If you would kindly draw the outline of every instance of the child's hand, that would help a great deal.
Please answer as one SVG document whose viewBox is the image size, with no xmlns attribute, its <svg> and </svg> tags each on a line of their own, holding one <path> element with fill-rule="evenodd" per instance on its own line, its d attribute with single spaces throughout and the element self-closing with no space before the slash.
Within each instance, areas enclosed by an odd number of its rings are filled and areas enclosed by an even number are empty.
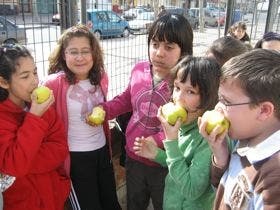
<svg viewBox="0 0 280 210">
<path fill-rule="evenodd" d="M 158 111 L 157 116 L 162 125 L 166 138 L 166 139 L 171 140 L 178 139 L 178 132 L 180 127 L 182 123 L 181 119 L 179 118 L 176 122 L 174 126 L 170 125 L 166 119 L 164 117 L 162 113 L 162 107 L 160 107 Z"/>
<path fill-rule="evenodd" d="M 97 125 L 91 121 L 89 119 L 89 115 L 90 117 L 91 113 L 87 113 L 89 114 L 86 114 L 85 122 L 89 125 L 95 127 L 96 127 L 100 125 Z"/>
<path fill-rule="evenodd" d="M 154 160 L 157 154 L 157 150 L 158 148 L 156 143 L 153 138 L 147 137 L 148 138 L 140 137 L 142 138 L 137 137 L 135 140 L 133 149 L 135 153 L 136 154 L 142 157 Z"/>
<path fill-rule="evenodd" d="M 53 91 L 51 91 L 51 93 L 48 99 L 42 103 L 39 104 L 37 101 L 37 96 L 35 92 L 33 90 L 33 93 L 31 95 L 31 106 L 29 112 L 37 116 L 41 117 L 48 109 L 54 102 L 55 100 L 54 101 Z"/>
<path fill-rule="evenodd" d="M 86 116 L 86 123 L 90 125 L 95 127 L 100 125 L 104 123 L 105 117 L 106 112 L 104 110 L 102 106 L 97 106 L 93 108 L 91 113 L 88 113 Z"/>
<path fill-rule="evenodd" d="M 203 120 L 200 116 L 198 119 L 198 125 L 200 134 L 208 141 L 209 146 L 210 146 L 214 156 L 214 160 L 216 165 L 220 167 L 223 167 L 227 165 L 229 156 L 229 151 L 227 142 L 226 138 L 227 132 L 228 134 L 228 129 L 226 129 L 223 133 L 219 134 L 220 128 L 220 126 L 216 126 L 209 135 L 206 131 L 206 129 L 207 121 L 203 121 Z"/>
</svg>

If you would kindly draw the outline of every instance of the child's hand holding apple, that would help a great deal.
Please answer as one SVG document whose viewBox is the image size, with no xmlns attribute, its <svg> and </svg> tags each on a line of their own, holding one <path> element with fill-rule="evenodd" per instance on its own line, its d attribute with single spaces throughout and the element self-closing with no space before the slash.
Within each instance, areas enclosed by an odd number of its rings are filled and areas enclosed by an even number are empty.
<svg viewBox="0 0 280 210">
<path fill-rule="evenodd" d="M 186 110 L 182 107 L 171 102 L 168 103 L 159 108 L 157 116 L 161 123 L 163 127 L 164 132 L 167 139 L 170 140 L 178 139 L 178 131 L 182 123 L 186 121 L 187 119 L 187 114 Z"/>
<path fill-rule="evenodd" d="M 206 111 L 203 115 L 203 116 L 198 119 L 199 132 L 208 142 L 210 146 L 214 156 L 214 161 L 216 165 L 220 167 L 224 167 L 227 164 L 229 156 L 229 152 L 228 145 L 226 139 L 226 137 L 230 124 L 223 114 L 218 111 L 214 110 L 210 110 L 212 111 Z"/>
<path fill-rule="evenodd" d="M 42 116 L 50 106 L 54 103 L 54 99 L 53 92 L 47 87 L 43 86 L 39 86 L 32 91 L 31 98 L 31 106 L 29 112 L 33 114 L 38 116 Z"/>
<path fill-rule="evenodd" d="M 103 124 L 103 123 L 105 119 L 106 112 L 104 110 L 102 106 L 97 106 L 93 108 L 91 113 L 88 115 L 86 120 L 89 125 L 94 126 L 98 126 L 102 124 Z"/>
</svg>

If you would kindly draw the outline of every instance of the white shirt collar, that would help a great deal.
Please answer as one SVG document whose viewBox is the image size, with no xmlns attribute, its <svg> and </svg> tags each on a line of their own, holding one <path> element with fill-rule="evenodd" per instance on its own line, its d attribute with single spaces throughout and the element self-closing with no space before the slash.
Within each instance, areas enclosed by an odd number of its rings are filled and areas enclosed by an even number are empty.
<svg viewBox="0 0 280 210">
<path fill-rule="evenodd" d="M 265 159 L 271 156 L 280 150 L 280 130 L 278 130 L 262 142 L 257 145 L 253 147 L 246 146 L 244 147 L 239 148 L 239 142 L 234 152 L 236 152 L 241 156 L 246 156 L 248 160 L 251 164 L 253 164 L 260 161 Z"/>
</svg>

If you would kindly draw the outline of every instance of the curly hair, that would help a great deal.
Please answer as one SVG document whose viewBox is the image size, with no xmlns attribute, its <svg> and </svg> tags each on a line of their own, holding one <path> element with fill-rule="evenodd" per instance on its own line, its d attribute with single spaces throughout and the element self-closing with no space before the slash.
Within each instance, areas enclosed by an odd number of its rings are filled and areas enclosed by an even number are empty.
<svg viewBox="0 0 280 210">
<path fill-rule="evenodd" d="M 67 67 L 66 62 L 64 56 L 64 52 L 68 45 L 71 39 L 75 37 L 86 37 L 90 41 L 90 45 L 92 49 L 92 53 L 94 61 L 93 66 L 89 73 L 89 80 L 92 85 L 99 85 L 101 80 L 102 75 L 104 71 L 104 64 L 103 53 L 100 45 L 98 40 L 92 32 L 88 28 L 88 27 L 82 24 L 77 25 L 73 26 L 68 29 L 63 33 L 59 39 L 56 47 L 50 55 L 48 61 L 49 59 L 49 66 L 48 73 L 51 74 L 56 73 L 60 71 L 64 71 L 66 75 L 67 79 L 70 84 L 74 84 L 76 80 L 74 73 Z"/>
</svg>

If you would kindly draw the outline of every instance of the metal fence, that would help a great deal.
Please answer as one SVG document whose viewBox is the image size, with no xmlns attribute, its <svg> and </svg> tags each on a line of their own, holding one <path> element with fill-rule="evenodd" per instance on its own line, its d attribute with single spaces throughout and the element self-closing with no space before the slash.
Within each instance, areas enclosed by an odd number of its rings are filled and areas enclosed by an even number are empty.
<svg viewBox="0 0 280 210">
<path fill-rule="evenodd" d="M 98 1 L 99 4 L 92 0 L 88 1 L 83 0 L 77 1 L 61 1 L 57 2 L 56 0 L 46 1 L 41 0 L 33 1 L 33 4 L 26 0 L 19 1 L 10 1 L 13 3 L 0 3 L 0 15 L 3 19 L 11 21 L 18 28 L 24 28 L 26 35 L 23 44 L 27 46 L 31 51 L 37 65 L 39 73 L 39 77 L 42 81 L 47 74 L 48 64 L 48 57 L 56 44 L 58 38 L 64 29 L 78 22 L 88 22 L 88 17 L 86 11 L 89 9 L 97 8 L 97 10 L 107 9 L 119 12 L 119 16 L 123 15 L 123 4 L 118 7 L 110 5 L 103 0 Z M 105 66 L 110 78 L 109 89 L 109 99 L 124 90 L 129 80 L 130 72 L 132 68 L 138 61 L 148 59 L 147 51 L 147 34 L 139 33 L 133 33 L 132 30 L 128 37 L 124 37 L 118 36 L 99 39 L 104 52 Z M 232 18 L 234 12 L 240 11 L 240 20 L 247 22 L 247 31 L 251 39 L 251 44 L 254 45 L 257 40 L 260 39 L 264 32 L 268 30 L 279 32 L 279 1 L 272 1 L 274 5 L 270 5 L 266 2 L 255 1 L 251 1 L 251 5 L 249 8 L 246 0 L 244 4 L 233 1 L 228 1 L 228 8 L 227 12 L 232 12 Z M 225 34 L 225 26 L 214 27 L 208 26 L 202 29 L 194 29 L 194 55 L 203 55 L 210 44 L 216 39 Z M 0 27 L 2 38 L 5 36 L 11 37 L 11 33 L 8 32 L 9 28 L 4 25 L 7 23 L 0 23 Z M 52 16 L 57 13 L 61 15 L 58 21 L 56 16 Z M 150 8 L 157 11 L 159 8 Z M 7 33 L 4 36 L 3 31 Z"/>
</svg>

